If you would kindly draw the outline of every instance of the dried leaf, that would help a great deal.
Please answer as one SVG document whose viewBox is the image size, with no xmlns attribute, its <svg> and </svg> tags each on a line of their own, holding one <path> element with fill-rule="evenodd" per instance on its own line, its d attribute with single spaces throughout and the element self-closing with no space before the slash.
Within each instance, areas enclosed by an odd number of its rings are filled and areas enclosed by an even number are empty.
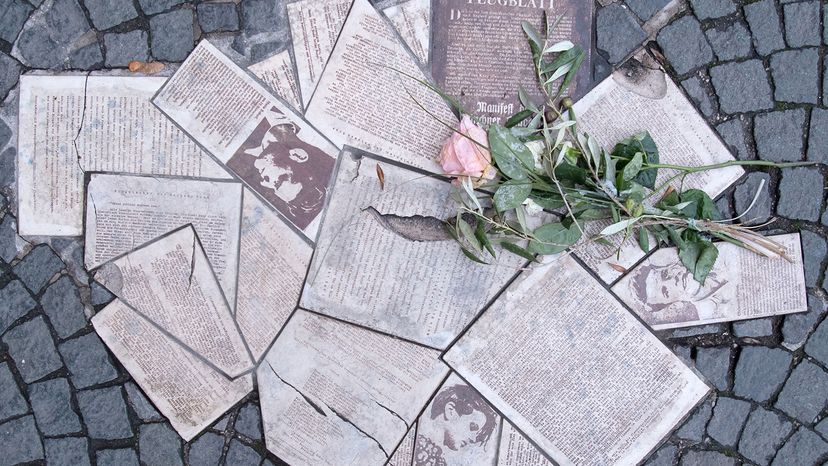
<svg viewBox="0 0 828 466">
<path fill-rule="evenodd" d="M 160 62 L 145 62 L 135 60 L 137 61 L 131 61 L 128 65 L 129 70 L 132 72 L 147 74 L 155 74 L 161 71 L 165 68 L 164 64 Z"/>
<path fill-rule="evenodd" d="M 627 273 L 627 269 L 624 267 L 618 264 L 613 263 L 609 263 L 609 266 L 619 273 L 625 274 Z"/>
<path fill-rule="evenodd" d="M 376 167 L 376 171 L 377 175 L 380 185 L 381 190 L 384 190 L 385 182 L 385 177 L 384 172 L 379 163 L 377 163 Z"/>
</svg>

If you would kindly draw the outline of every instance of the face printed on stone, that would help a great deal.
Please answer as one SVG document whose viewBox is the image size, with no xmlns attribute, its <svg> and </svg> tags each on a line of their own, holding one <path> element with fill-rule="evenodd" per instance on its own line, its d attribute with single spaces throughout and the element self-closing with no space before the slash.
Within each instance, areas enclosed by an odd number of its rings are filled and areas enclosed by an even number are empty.
<svg viewBox="0 0 828 466">
<path fill-rule="evenodd" d="M 291 202 L 297 197 L 302 189 L 301 183 L 293 181 L 293 171 L 288 167 L 275 163 L 274 157 L 269 154 L 254 161 L 254 166 L 259 172 L 262 178 L 261 185 L 270 189 L 280 198 L 286 202 Z"/>
<path fill-rule="evenodd" d="M 679 301 L 693 301 L 701 290 L 701 285 L 695 280 L 690 272 L 680 264 L 675 267 L 653 268 L 646 276 L 646 288 L 648 292 L 648 303 L 655 304 L 668 304 Z"/>
<path fill-rule="evenodd" d="M 462 414 L 456 410 L 454 402 L 448 402 L 445 407 L 442 417 L 444 433 L 442 441 L 443 445 L 453 451 L 457 451 L 471 445 L 478 443 L 477 438 L 481 431 L 487 420 L 486 416 L 482 411 L 474 410 L 469 414 Z"/>
</svg>

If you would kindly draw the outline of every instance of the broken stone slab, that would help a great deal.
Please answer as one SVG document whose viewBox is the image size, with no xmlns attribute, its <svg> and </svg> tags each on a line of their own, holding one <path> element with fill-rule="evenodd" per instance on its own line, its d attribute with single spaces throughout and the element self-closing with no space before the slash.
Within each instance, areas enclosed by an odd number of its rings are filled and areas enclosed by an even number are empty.
<svg viewBox="0 0 828 466">
<path fill-rule="evenodd" d="M 56 69 L 65 68 L 71 53 L 96 41 L 95 31 L 91 29 L 86 17 L 77 0 L 46 0 L 29 17 L 12 49 L 12 55 L 25 65 L 33 68 Z"/>
</svg>

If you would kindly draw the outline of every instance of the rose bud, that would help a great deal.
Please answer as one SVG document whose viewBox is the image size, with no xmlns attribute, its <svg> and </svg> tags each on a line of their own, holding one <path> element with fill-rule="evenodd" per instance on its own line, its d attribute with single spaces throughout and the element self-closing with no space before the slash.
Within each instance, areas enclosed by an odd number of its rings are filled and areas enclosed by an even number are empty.
<svg viewBox="0 0 828 466">
<path fill-rule="evenodd" d="M 446 174 L 458 177 L 470 177 L 477 184 L 484 180 L 493 179 L 497 173 L 491 161 L 491 155 L 489 150 L 487 133 L 484 129 L 474 123 L 469 116 L 464 115 L 460 123 L 458 131 L 453 133 L 445 142 L 440 153 L 440 164 Z"/>
</svg>

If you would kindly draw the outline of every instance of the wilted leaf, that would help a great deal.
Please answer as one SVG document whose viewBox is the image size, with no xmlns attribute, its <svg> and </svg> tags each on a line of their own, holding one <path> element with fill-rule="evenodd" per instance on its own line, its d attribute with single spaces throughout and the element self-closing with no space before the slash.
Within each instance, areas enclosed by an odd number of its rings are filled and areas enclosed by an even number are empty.
<svg viewBox="0 0 828 466">
<path fill-rule="evenodd" d="M 503 241 L 499 244 L 507 251 L 522 257 L 528 260 L 532 261 L 536 261 L 535 255 L 529 251 L 513 243 L 505 241 Z"/>
<path fill-rule="evenodd" d="M 622 274 L 626 274 L 628 270 L 624 267 L 618 264 L 613 263 L 609 263 L 609 266 L 615 270 L 616 271 Z"/>
<path fill-rule="evenodd" d="M 131 61 L 128 65 L 128 69 L 132 72 L 142 73 L 147 74 L 153 74 L 157 73 L 161 71 L 165 68 L 164 64 L 160 62 L 151 62 L 135 61 Z"/>
<path fill-rule="evenodd" d="M 380 185 L 381 190 L 384 190 L 385 184 L 385 176 L 380 164 L 378 162 L 376 165 L 376 171 L 377 175 Z"/>
<path fill-rule="evenodd" d="M 647 229 L 642 227 L 643 228 L 639 228 L 638 235 L 638 243 L 640 247 L 643 252 L 648 253 L 650 249 L 649 244 L 649 237 Z"/>
<path fill-rule="evenodd" d="M 517 179 L 507 181 L 499 186 L 494 195 L 494 204 L 499 212 L 504 212 L 515 208 L 521 205 L 528 197 L 532 191 L 532 185 L 526 180 Z"/>
</svg>

